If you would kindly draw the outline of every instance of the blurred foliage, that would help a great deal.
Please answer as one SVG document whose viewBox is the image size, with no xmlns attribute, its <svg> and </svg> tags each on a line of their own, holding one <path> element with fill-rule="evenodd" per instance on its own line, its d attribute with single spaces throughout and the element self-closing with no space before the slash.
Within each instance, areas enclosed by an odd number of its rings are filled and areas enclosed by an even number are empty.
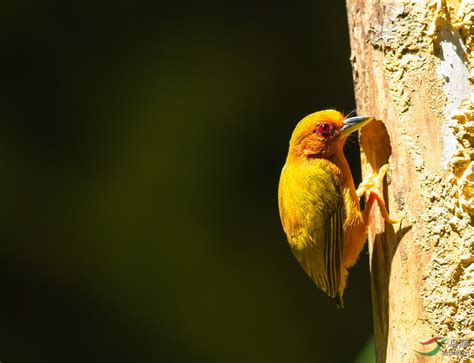
<svg viewBox="0 0 474 363">
<path fill-rule="evenodd" d="M 375 343 L 373 337 L 371 337 L 366 343 L 362 350 L 361 351 L 358 355 L 356 361 L 355 359 L 355 363 L 375 363 L 376 361 Z"/>
<path fill-rule="evenodd" d="M 0 361 L 7 362 L 352 362 L 372 332 L 367 255 L 363 255 L 351 273 L 343 310 L 337 310 L 333 302 L 314 286 L 290 253 L 279 223 L 276 195 L 279 173 L 285 159 L 289 137 L 296 122 L 310 112 L 332 106 L 348 113 L 354 108 L 345 7 L 343 3 L 304 1 L 287 7 L 272 3 L 241 3 L 201 2 L 194 5 L 151 4 L 122 1 L 111 4 L 82 3 L 76 4 L 18 1 L 0 5 L 3 76 L 0 140 L 1 231 L 0 266 L 2 281 Z M 358 146 L 353 140 L 347 149 L 354 171 L 358 168 Z"/>
</svg>

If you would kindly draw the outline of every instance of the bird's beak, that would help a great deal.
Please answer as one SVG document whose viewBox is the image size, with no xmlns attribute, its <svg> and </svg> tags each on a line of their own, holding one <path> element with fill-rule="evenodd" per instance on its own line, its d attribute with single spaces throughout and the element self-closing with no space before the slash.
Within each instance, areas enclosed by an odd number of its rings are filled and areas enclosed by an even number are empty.
<svg viewBox="0 0 474 363">
<path fill-rule="evenodd" d="M 358 116 L 356 117 L 352 117 L 348 118 L 343 121 L 343 127 L 341 128 L 339 136 L 342 137 L 346 137 L 348 136 L 355 131 L 361 128 L 373 120 L 373 117 L 363 116 Z"/>
</svg>

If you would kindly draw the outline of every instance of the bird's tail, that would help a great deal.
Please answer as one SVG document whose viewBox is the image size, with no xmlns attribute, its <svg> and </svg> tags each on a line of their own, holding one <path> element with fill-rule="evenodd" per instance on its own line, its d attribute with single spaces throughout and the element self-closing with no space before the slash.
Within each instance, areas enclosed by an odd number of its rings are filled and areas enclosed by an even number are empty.
<svg viewBox="0 0 474 363">
<path fill-rule="evenodd" d="M 337 308 L 341 309 L 344 308 L 343 297 L 343 291 L 339 291 L 337 295 L 333 298 L 336 304 Z"/>
</svg>

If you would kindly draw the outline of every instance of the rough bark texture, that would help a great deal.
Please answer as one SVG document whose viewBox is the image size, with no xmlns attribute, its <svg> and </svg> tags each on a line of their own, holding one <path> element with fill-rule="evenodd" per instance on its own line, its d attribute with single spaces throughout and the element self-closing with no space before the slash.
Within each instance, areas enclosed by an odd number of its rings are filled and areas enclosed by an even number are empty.
<svg viewBox="0 0 474 363">
<path fill-rule="evenodd" d="M 474 99 L 473 92 L 474 70 L 474 0 L 453 1 L 347 0 L 356 101 L 360 115 L 373 115 L 379 120 L 366 126 L 360 136 L 364 177 L 370 175 L 386 163 L 391 166 L 384 192 L 391 214 L 406 216 L 401 224 L 391 225 L 384 223 L 377 208 L 372 211 L 369 244 L 377 362 L 470 361 L 473 355 L 474 260 L 473 256 L 474 234 L 473 222 L 474 208 Z M 424 345 L 419 343 L 433 337 L 447 338 L 440 351 L 430 358 L 414 351 L 428 352 L 437 347 L 436 342 Z"/>
</svg>

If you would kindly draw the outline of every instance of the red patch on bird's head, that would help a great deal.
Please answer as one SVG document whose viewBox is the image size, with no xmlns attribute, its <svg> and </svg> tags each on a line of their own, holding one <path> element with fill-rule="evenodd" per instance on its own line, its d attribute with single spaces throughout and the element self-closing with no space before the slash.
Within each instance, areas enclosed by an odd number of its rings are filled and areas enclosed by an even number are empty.
<svg viewBox="0 0 474 363">
<path fill-rule="evenodd" d="M 341 151 L 344 141 L 337 137 L 340 130 L 343 126 L 344 115 L 339 112 L 334 110 L 324 110 L 308 115 L 299 122 L 294 131 L 290 143 L 290 148 L 289 157 L 298 159 L 319 158 L 330 158 L 340 147 Z"/>
</svg>

